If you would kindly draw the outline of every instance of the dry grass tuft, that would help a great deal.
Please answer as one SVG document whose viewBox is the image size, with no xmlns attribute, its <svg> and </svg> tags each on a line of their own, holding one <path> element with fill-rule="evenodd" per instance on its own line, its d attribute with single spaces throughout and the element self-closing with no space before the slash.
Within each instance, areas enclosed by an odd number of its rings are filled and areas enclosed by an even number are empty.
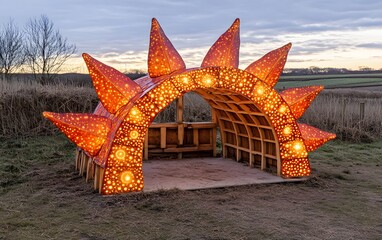
<svg viewBox="0 0 382 240">
<path fill-rule="evenodd" d="M 26 136 L 46 134 L 51 134 L 57 131 L 52 124 L 42 117 L 42 111 L 67 112 L 92 112 L 98 102 L 96 94 L 92 88 L 85 87 L 65 86 L 61 84 L 51 85 L 41 85 L 36 83 L 20 82 L 0 82 L 0 136 L 5 137 L 20 136 L 18 135 Z"/>
<path fill-rule="evenodd" d="M 0 137 L 4 137 L 54 134 L 56 130 L 51 123 L 44 119 L 41 114 L 43 111 L 66 112 L 93 112 L 98 100 L 93 88 L 71 84 L 67 85 L 59 84 L 41 85 L 34 82 L 25 82 L 21 81 L 5 82 L 0 82 Z M 317 98 L 300 121 L 330 132 L 336 133 L 339 139 L 355 142 L 368 142 L 382 138 L 382 92 L 362 91 L 351 89 L 324 90 Z M 205 100 L 195 93 L 187 93 L 184 98 L 184 122 L 211 121 L 211 108 Z M 154 122 L 175 122 L 175 101 L 170 106 L 161 112 Z M 360 116 L 360 102 L 365 103 L 364 120 Z"/>
<path fill-rule="evenodd" d="M 338 139 L 356 142 L 370 142 L 376 139 L 382 139 L 382 92 L 377 92 L 348 89 L 339 89 L 335 90 L 324 90 L 315 100 L 300 121 L 324 130 L 336 133 Z M 360 107 L 361 103 L 364 103 L 364 117 L 362 120 Z"/>
</svg>

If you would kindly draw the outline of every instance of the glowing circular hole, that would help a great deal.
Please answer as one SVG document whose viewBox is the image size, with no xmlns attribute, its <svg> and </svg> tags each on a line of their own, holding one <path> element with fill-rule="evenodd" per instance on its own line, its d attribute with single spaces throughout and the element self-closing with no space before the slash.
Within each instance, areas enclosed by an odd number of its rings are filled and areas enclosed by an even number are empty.
<svg viewBox="0 0 382 240">
<path fill-rule="evenodd" d="M 261 95 L 264 93 L 264 88 L 261 86 L 259 86 L 256 91 L 257 91 L 258 94 Z"/>
<path fill-rule="evenodd" d="M 184 77 L 183 79 L 183 83 L 186 84 L 188 84 L 189 80 L 187 77 Z"/>
<path fill-rule="evenodd" d="M 131 111 L 131 115 L 135 116 L 138 115 L 138 110 L 135 108 L 134 107 Z"/>
<path fill-rule="evenodd" d="M 298 142 L 294 144 L 293 148 L 297 151 L 301 150 L 302 148 L 302 144 L 299 142 Z"/>
<path fill-rule="evenodd" d="M 140 134 L 136 131 L 134 130 L 130 132 L 130 138 L 133 139 L 137 139 L 139 135 Z"/>
<path fill-rule="evenodd" d="M 132 172 L 130 171 L 124 171 L 121 175 L 121 182 L 125 184 L 130 184 L 134 178 L 134 176 Z"/>
<path fill-rule="evenodd" d="M 285 113 L 287 109 L 288 108 L 284 105 L 281 105 L 279 109 L 280 114 L 281 113 Z"/>
<path fill-rule="evenodd" d="M 120 150 L 117 150 L 115 155 L 117 159 L 124 159 L 126 155 L 126 152 L 122 149 L 118 149 Z"/>
<path fill-rule="evenodd" d="M 286 126 L 283 130 L 283 134 L 286 135 L 292 134 L 291 133 L 292 130 L 290 126 Z"/>
</svg>

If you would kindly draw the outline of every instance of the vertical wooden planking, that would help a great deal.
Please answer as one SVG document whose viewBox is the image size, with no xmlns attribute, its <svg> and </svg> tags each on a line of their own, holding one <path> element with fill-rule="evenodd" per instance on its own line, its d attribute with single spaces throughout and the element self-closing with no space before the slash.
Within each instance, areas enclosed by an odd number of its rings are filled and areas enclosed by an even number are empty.
<svg viewBox="0 0 382 240">
<path fill-rule="evenodd" d="M 211 132 L 212 137 L 211 142 L 213 150 L 213 157 L 216 157 L 217 153 L 216 147 L 217 133 L 217 120 L 216 113 L 214 108 L 211 108 L 212 121 L 215 125 L 212 129 L 212 134 Z"/>
<path fill-rule="evenodd" d="M 104 177 L 104 173 L 105 169 L 101 167 L 100 168 L 100 172 L 99 183 L 98 187 L 99 191 L 100 194 L 102 190 L 103 179 Z"/>
<path fill-rule="evenodd" d="M 166 147 L 166 140 L 167 142 L 166 134 L 167 132 L 166 127 L 161 127 L 160 130 L 160 147 L 163 149 L 167 148 Z"/>
<path fill-rule="evenodd" d="M 194 128 L 193 131 L 193 144 L 198 147 L 199 145 L 199 130 L 198 128 Z"/>
<path fill-rule="evenodd" d="M 177 136 L 178 138 L 178 146 L 182 147 L 183 146 L 184 138 L 184 133 L 183 114 L 183 103 L 184 99 L 182 95 L 181 97 L 178 98 L 176 102 L 176 119 L 178 126 Z M 179 151 L 177 159 L 182 159 L 183 155 L 181 151 L 180 153 Z"/>
<path fill-rule="evenodd" d="M 100 173 L 100 168 L 97 164 L 95 167 L 94 182 L 94 190 L 97 190 L 99 185 Z"/>
</svg>

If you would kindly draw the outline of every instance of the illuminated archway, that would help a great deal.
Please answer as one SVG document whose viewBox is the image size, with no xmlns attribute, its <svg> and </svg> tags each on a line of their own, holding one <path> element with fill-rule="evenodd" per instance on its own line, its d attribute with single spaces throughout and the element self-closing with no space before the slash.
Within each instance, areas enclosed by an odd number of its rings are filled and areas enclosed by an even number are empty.
<svg viewBox="0 0 382 240">
<path fill-rule="evenodd" d="M 85 54 L 83 56 L 89 70 L 96 91 L 101 102 L 94 114 L 56 113 L 45 112 L 44 115 L 58 127 L 76 144 L 90 155 L 95 163 L 105 169 L 101 192 L 106 195 L 134 191 L 141 191 L 143 187 L 142 158 L 144 139 L 150 125 L 159 112 L 176 99 L 188 92 L 195 91 L 207 100 L 217 113 L 220 126 L 226 121 L 236 126 L 231 129 L 235 143 L 236 159 L 243 149 L 247 153 L 250 163 L 256 163 L 256 152 L 262 158 L 262 165 L 267 155 L 266 151 L 257 152 L 250 140 L 258 138 L 251 133 L 252 124 L 255 128 L 260 125 L 259 118 L 252 118 L 251 114 L 257 114 L 265 118 L 274 141 L 278 173 L 285 177 L 296 177 L 307 176 L 311 173 L 308 158 L 308 151 L 312 151 L 335 136 L 304 124 L 299 124 L 295 121 L 303 114 L 317 94 L 322 90 L 322 86 L 289 89 L 279 94 L 273 87 L 277 82 L 284 66 L 291 43 L 269 53 L 243 70 L 238 69 L 239 51 L 239 19 L 235 20 L 231 27 L 219 38 L 206 55 L 200 68 L 186 69 L 184 62 L 164 33 L 157 21 L 153 19 L 151 31 L 148 64 L 149 75 L 135 81 L 131 80 L 123 74 Z M 230 147 L 228 139 L 223 137 L 223 145 Z M 240 129 L 235 123 L 241 123 L 245 130 Z M 242 142 L 241 137 L 247 138 L 248 143 Z M 258 137 L 262 142 L 265 138 L 263 135 Z"/>
</svg>

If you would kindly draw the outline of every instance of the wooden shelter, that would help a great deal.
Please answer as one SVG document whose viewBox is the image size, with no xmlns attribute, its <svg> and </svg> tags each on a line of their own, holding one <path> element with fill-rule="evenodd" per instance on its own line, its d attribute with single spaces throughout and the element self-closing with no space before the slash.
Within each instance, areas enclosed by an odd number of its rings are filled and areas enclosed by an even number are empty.
<svg viewBox="0 0 382 240">
<path fill-rule="evenodd" d="M 150 153 L 176 153 L 179 159 L 189 153 L 210 152 L 211 156 L 216 156 L 216 144 L 217 126 L 220 131 L 222 144 L 222 155 L 240 161 L 247 161 L 249 166 L 267 170 L 284 177 L 302 177 L 310 174 L 308 151 L 312 151 L 336 136 L 304 124 L 299 124 L 296 120 L 303 114 L 317 94 L 322 90 L 322 86 L 289 89 L 279 93 L 274 88 L 284 67 L 291 44 L 286 45 L 267 54 L 243 70 L 238 69 L 240 39 L 238 18 L 231 26 L 213 45 L 204 59 L 200 68 L 186 69 L 184 62 L 165 34 L 157 21 L 153 19 L 150 37 L 148 64 L 149 74 L 135 81 L 131 80 L 123 74 L 85 54 L 83 56 L 89 70 L 96 91 L 101 102 L 93 114 L 59 113 L 45 113 L 43 114 L 65 133 L 79 148 L 76 165 L 82 175 L 86 172 L 87 179 L 94 177 L 94 186 L 103 194 L 112 194 L 142 190 L 144 186 L 142 169 L 143 159 L 147 159 Z M 195 92 L 205 99 L 212 108 L 212 123 L 186 123 L 182 119 L 183 103 L 182 96 L 189 92 Z M 155 117 L 174 100 L 177 100 L 177 121 L 173 123 L 152 123 Z"/>
</svg>

